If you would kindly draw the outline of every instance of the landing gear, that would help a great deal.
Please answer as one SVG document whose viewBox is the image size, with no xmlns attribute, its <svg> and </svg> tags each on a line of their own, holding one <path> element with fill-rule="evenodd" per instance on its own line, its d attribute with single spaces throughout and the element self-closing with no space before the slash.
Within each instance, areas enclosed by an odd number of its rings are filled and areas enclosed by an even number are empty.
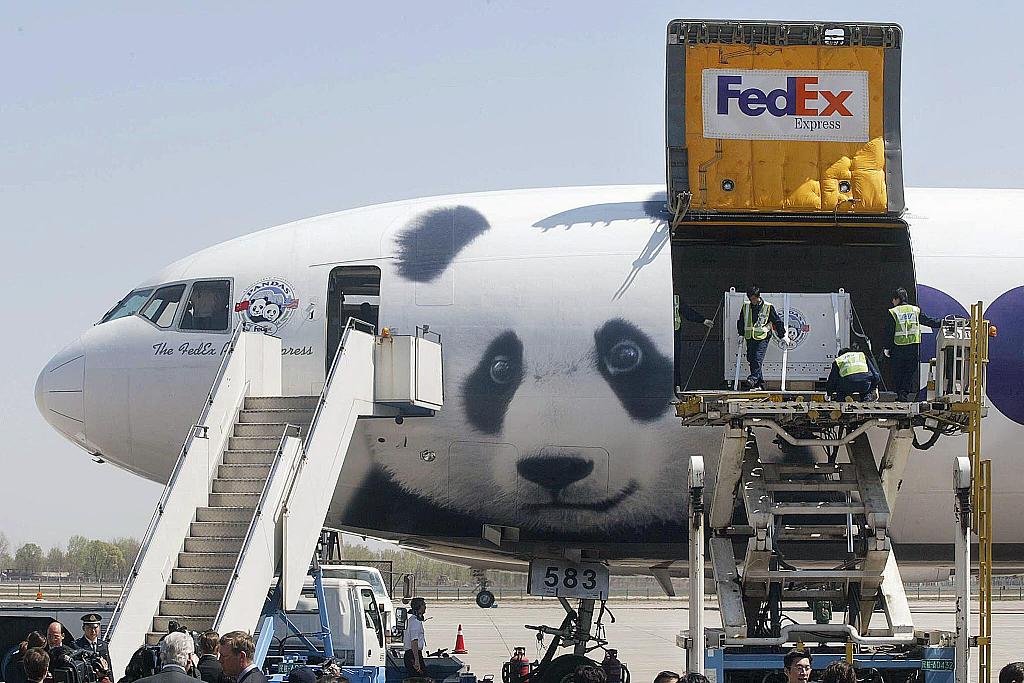
<svg viewBox="0 0 1024 683">
<path fill-rule="evenodd" d="M 476 603 L 478 607 L 486 609 L 494 606 L 495 602 L 495 598 L 494 593 L 488 590 L 489 582 L 485 569 L 471 569 L 472 575 L 477 583 L 477 588 Z"/>
<path fill-rule="evenodd" d="M 482 590 L 476 594 L 476 603 L 478 607 L 486 609 L 494 606 L 496 598 L 492 592 L 488 590 Z"/>
<path fill-rule="evenodd" d="M 578 667 L 584 665 L 602 667 L 601 663 L 590 659 L 587 654 L 598 649 L 604 649 L 608 642 L 603 636 L 604 631 L 602 623 L 603 617 L 607 613 L 613 624 L 615 619 L 603 600 L 595 619 L 595 599 L 580 599 L 578 609 L 574 609 L 566 598 L 557 598 L 567 614 L 558 628 L 526 625 L 526 628 L 538 632 L 537 640 L 541 642 L 544 634 L 554 636 L 543 657 L 530 674 L 530 683 L 568 683 Z M 628 671 L 623 663 L 616 663 L 621 664 L 620 681 L 628 681 Z M 573 653 L 554 656 L 560 647 L 573 647 Z"/>
</svg>

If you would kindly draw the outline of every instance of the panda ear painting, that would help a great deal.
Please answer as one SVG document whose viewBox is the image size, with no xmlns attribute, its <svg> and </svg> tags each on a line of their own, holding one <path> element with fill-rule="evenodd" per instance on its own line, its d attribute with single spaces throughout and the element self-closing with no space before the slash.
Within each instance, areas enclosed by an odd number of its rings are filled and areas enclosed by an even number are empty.
<svg viewBox="0 0 1024 683">
<path fill-rule="evenodd" d="M 490 228 L 488 221 L 479 211 L 459 204 L 458 206 L 432 208 L 414 217 L 400 230 L 396 238 L 398 257 L 398 272 L 403 278 L 417 282 L 429 282 L 438 278 L 450 265 L 461 251 L 480 235 Z"/>
</svg>

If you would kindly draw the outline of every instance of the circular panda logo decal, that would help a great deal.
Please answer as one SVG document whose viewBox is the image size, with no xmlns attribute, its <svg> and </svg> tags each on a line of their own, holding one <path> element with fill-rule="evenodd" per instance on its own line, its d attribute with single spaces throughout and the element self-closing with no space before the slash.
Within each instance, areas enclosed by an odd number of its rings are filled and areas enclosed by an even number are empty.
<svg viewBox="0 0 1024 683">
<path fill-rule="evenodd" d="M 790 306 L 788 313 L 788 320 L 782 322 L 786 324 L 788 338 L 794 343 L 794 348 L 799 347 L 810 330 L 810 326 L 805 315 L 799 310 Z M 781 340 L 773 335 L 776 345 L 782 348 Z M 781 308 L 777 308 L 781 318 L 783 312 Z"/>
<path fill-rule="evenodd" d="M 251 285 L 245 292 L 242 299 L 235 306 L 235 311 L 246 325 L 269 334 L 276 334 L 288 321 L 298 306 L 299 301 L 295 296 L 290 284 L 280 278 L 266 278 Z"/>
</svg>

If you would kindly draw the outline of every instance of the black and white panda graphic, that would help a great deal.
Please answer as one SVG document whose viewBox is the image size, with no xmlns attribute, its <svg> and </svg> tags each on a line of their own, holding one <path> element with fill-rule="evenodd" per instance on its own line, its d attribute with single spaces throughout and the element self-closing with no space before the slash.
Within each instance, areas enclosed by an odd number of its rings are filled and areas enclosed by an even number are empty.
<svg viewBox="0 0 1024 683">
<path fill-rule="evenodd" d="M 479 536 L 482 523 L 519 527 L 523 539 L 590 539 L 679 543 L 685 522 L 685 486 L 687 457 L 686 437 L 672 412 L 673 382 L 670 257 L 649 245 L 665 233 L 665 221 L 642 202 L 616 207 L 620 217 L 611 223 L 585 220 L 586 206 L 567 228 L 548 229 L 549 219 L 493 225 L 480 209 L 462 205 L 428 209 L 408 221 L 396 232 L 398 297 L 444 304 L 416 307 L 415 318 L 396 323 L 407 328 L 426 322 L 444 337 L 446 406 L 437 416 L 413 426 L 374 424 L 370 444 L 375 470 L 358 501 L 348 507 L 348 525 L 366 528 L 407 528 L 409 533 Z M 590 207 L 595 215 L 608 215 L 602 207 Z M 417 457 L 428 450 L 435 458 Z"/>
</svg>

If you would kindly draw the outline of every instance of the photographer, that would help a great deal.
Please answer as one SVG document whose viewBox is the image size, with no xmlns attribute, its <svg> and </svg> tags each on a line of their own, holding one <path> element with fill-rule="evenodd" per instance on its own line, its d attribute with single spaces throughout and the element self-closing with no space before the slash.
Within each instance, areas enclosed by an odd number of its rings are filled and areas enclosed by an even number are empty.
<svg viewBox="0 0 1024 683">
<path fill-rule="evenodd" d="M 159 672 L 151 676 L 139 680 L 148 683 L 196 683 L 196 679 L 189 675 L 187 671 L 192 665 L 192 658 L 195 650 L 193 639 L 189 634 L 180 632 L 172 632 L 165 636 L 160 643 L 160 656 L 161 668 Z"/>
<path fill-rule="evenodd" d="M 48 673 L 50 659 L 47 653 L 41 648 L 30 648 L 25 654 L 23 661 L 24 669 L 29 683 L 41 683 L 47 677 Z"/>
</svg>

